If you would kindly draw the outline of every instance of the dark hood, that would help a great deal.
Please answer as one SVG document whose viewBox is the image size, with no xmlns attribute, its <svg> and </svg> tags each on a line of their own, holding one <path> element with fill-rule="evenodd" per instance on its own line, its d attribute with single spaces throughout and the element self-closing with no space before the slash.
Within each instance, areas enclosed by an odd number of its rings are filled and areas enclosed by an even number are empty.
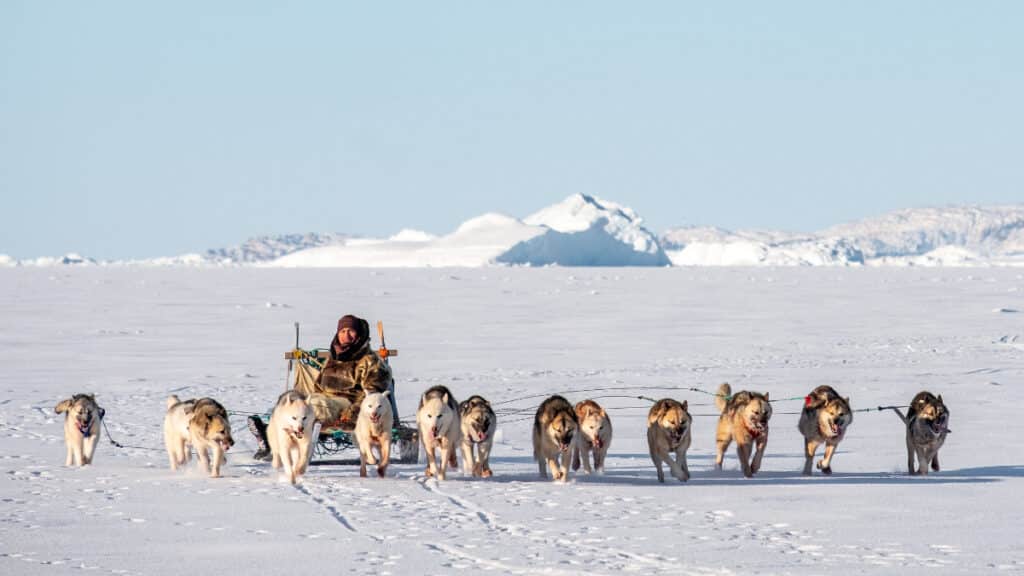
<svg viewBox="0 0 1024 576">
<path fill-rule="evenodd" d="M 339 342 L 336 333 L 332 340 L 330 348 L 331 359 L 339 361 L 346 361 L 358 358 L 362 356 L 369 351 L 369 326 L 367 320 L 359 318 L 356 330 L 357 337 L 355 341 L 347 346 L 343 347 Z"/>
</svg>

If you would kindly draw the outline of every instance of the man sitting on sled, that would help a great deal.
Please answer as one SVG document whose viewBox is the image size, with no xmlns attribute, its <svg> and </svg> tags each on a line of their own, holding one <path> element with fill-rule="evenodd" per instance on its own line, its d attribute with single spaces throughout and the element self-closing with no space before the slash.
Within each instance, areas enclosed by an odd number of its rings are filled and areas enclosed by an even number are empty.
<svg viewBox="0 0 1024 576">
<path fill-rule="evenodd" d="M 389 367 L 380 356 L 370 347 L 369 326 L 366 320 L 352 315 L 346 315 L 338 320 L 336 333 L 330 345 L 329 356 L 316 380 L 312 390 L 299 390 L 309 396 L 316 394 L 324 397 L 310 401 L 323 425 L 334 424 L 346 431 L 354 429 L 361 403 L 367 393 L 391 391 L 392 408 L 394 409 L 393 378 Z M 270 452 L 266 438 L 266 424 L 257 416 L 250 416 L 249 429 L 257 437 L 258 449 L 253 458 L 260 460 L 270 460 Z"/>
</svg>

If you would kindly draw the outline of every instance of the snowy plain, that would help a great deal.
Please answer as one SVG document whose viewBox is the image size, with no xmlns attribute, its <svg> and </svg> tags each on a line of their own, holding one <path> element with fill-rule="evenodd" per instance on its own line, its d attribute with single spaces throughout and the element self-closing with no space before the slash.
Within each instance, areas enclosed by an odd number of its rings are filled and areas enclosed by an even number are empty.
<svg viewBox="0 0 1024 576">
<path fill-rule="evenodd" d="M 759 574 L 1024 573 L 1020 532 L 1024 510 L 1024 421 L 1020 402 L 1024 372 L 1024 276 L 1019 269 L 728 268 L 228 269 L 62 268 L 0 268 L 0 574 L 178 574 L 188 566 L 223 574 Z M 523 408 L 525 417 L 502 416 L 490 480 L 452 476 L 444 483 L 424 478 L 422 465 L 393 465 L 389 479 L 359 479 L 356 466 L 315 466 L 297 488 L 281 482 L 268 464 L 251 460 L 254 447 L 241 415 L 233 418 L 236 443 L 222 479 L 168 470 L 160 427 L 167 395 L 216 397 L 233 412 L 263 412 L 283 389 L 294 322 L 301 322 L 303 347 L 325 347 L 338 316 L 349 311 L 385 324 L 389 345 L 401 351 L 393 362 L 401 415 L 411 415 L 422 390 L 444 383 L 461 399 L 478 392 L 504 408 Z M 858 409 L 905 403 L 922 388 L 941 393 L 951 409 L 951 434 L 940 454 L 944 471 L 924 478 L 907 476 L 903 426 L 892 412 L 859 411 L 833 462 L 834 476 L 803 477 L 798 399 L 820 383 L 835 386 Z M 532 409 L 549 393 L 562 393 L 574 402 L 592 396 L 609 408 L 616 428 L 606 475 L 576 475 L 565 486 L 538 479 L 529 441 Z M 725 380 L 738 389 L 769 391 L 776 403 L 763 471 L 751 480 L 743 478 L 732 450 L 722 472 L 712 471 L 715 417 L 711 397 L 687 388 L 712 390 Z M 689 483 L 657 483 L 644 436 L 647 402 L 630 395 L 688 399 L 695 419 Z M 75 392 L 95 392 L 111 435 L 129 449 L 111 446 L 105 432 L 92 467 L 65 469 L 62 424 L 52 407 Z"/>
</svg>

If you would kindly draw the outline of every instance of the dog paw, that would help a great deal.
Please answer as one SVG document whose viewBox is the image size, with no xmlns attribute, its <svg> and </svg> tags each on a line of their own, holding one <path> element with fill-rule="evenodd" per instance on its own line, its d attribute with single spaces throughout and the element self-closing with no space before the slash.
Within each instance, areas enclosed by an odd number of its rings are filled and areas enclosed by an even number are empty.
<svg viewBox="0 0 1024 576">
<path fill-rule="evenodd" d="M 386 476 L 386 467 L 378 467 L 377 472 L 379 478 L 385 478 Z"/>
<path fill-rule="evenodd" d="M 483 478 L 488 478 L 492 477 L 493 473 L 492 472 L 489 468 L 483 468 L 480 475 Z"/>
<path fill-rule="evenodd" d="M 821 472 L 826 475 L 830 475 L 832 474 L 832 470 L 830 466 L 826 466 L 824 467 L 820 467 Z"/>
</svg>

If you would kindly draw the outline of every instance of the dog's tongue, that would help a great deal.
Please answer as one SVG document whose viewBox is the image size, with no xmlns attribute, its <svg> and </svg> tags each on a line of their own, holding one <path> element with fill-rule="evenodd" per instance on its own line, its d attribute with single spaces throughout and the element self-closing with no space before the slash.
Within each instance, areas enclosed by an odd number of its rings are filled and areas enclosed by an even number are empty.
<svg viewBox="0 0 1024 576">
<path fill-rule="evenodd" d="M 484 432 L 482 432 L 478 434 L 479 441 L 482 442 L 486 440 L 487 436 L 488 435 Z"/>
<path fill-rule="evenodd" d="M 593 440 L 593 445 L 598 448 L 602 448 L 602 440 L 598 437 Z"/>
</svg>

